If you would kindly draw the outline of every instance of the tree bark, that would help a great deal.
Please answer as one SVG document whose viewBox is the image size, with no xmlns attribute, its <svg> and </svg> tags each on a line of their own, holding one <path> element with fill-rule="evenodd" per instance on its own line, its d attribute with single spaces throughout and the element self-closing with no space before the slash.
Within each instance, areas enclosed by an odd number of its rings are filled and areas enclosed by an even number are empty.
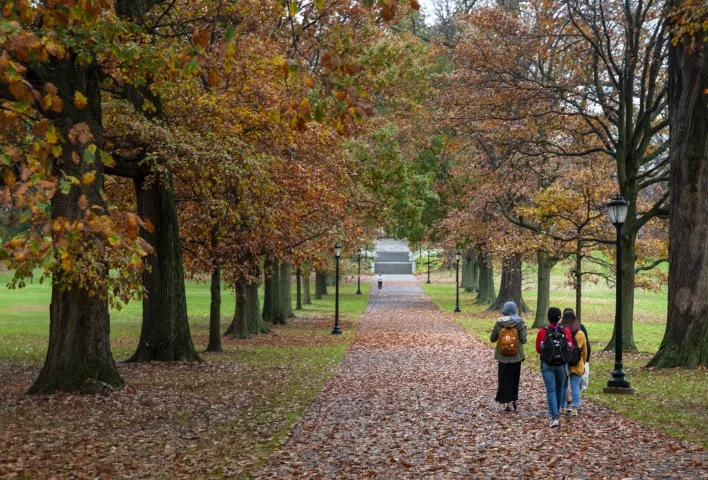
<svg viewBox="0 0 708 480">
<path fill-rule="evenodd" d="M 217 265 L 212 272 L 211 285 L 210 292 L 211 296 L 210 309 L 210 319 L 209 342 L 206 351 L 211 352 L 222 352 L 221 337 L 221 268 Z"/>
<path fill-rule="evenodd" d="M 296 269 L 296 305 L 295 310 L 303 310 L 302 303 L 302 278 L 301 269 L 299 265 Z"/>
<path fill-rule="evenodd" d="M 539 250 L 537 253 L 537 262 L 538 266 L 537 273 L 538 284 L 537 299 L 537 305 L 534 322 L 531 328 L 543 328 L 548 324 L 547 317 L 547 313 L 550 306 L 550 282 L 551 270 L 557 261 L 551 259 L 548 251 Z"/>
<path fill-rule="evenodd" d="M 262 317 L 265 322 L 273 323 L 274 313 L 272 306 L 274 282 L 273 274 L 274 270 L 272 259 L 266 259 L 264 263 L 264 293 Z"/>
<path fill-rule="evenodd" d="M 280 276 L 280 308 L 286 324 L 287 319 L 295 317 L 292 306 L 292 265 L 286 261 L 281 263 Z"/>
<path fill-rule="evenodd" d="M 503 262 L 502 276 L 499 293 L 496 299 L 490 306 L 488 310 L 501 310 L 506 302 L 513 301 L 517 306 L 517 313 L 524 313 L 529 311 L 528 307 L 523 300 L 522 295 L 521 255 L 515 255 L 511 258 Z"/>
<path fill-rule="evenodd" d="M 576 256 L 576 263 L 574 277 L 576 302 L 575 303 L 575 315 L 579 322 L 583 321 L 582 320 L 582 298 L 583 276 L 582 267 L 583 259 L 582 248 L 580 245 Z"/>
<path fill-rule="evenodd" d="M 144 178 L 135 178 L 135 185 L 139 215 L 153 224 L 154 228 L 153 233 L 141 229 L 141 236 L 155 248 L 155 255 L 146 257 L 151 269 L 143 274 L 143 284 L 147 294 L 143 299 L 143 317 L 141 335 L 137 350 L 128 361 L 134 362 L 151 361 L 188 361 L 199 360 L 199 356 L 193 345 L 188 321 L 184 278 L 178 222 L 171 177 L 168 173 L 167 179 L 156 179 L 150 186 L 144 185 Z"/>
<path fill-rule="evenodd" d="M 303 305 L 312 305 L 311 299 L 310 290 L 310 270 L 306 269 L 302 277 L 303 295 Z"/>
<path fill-rule="evenodd" d="M 322 295 L 327 295 L 326 290 L 325 278 L 325 274 L 319 271 L 316 271 L 315 280 L 315 299 L 322 299 Z"/>
<path fill-rule="evenodd" d="M 671 194 L 668 301 L 668 315 L 665 333 L 658 352 L 648 364 L 657 367 L 687 367 L 708 366 L 708 214 L 708 109 L 708 42 L 702 32 L 698 31 L 696 41 L 702 48 L 689 49 L 690 42 L 673 44 L 669 47 L 669 103 L 671 123 L 670 132 L 671 143 L 670 158 L 670 190 Z"/>
<path fill-rule="evenodd" d="M 283 299 L 283 287 L 281 284 L 281 264 L 278 258 L 274 258 L 272 262 L 273 276 L 272 281 L 270 301 L 271 301 L 272 319 L 272 324 L 279 324 L 283 325 L 287 323 L 287 313 L 285 310 Z"/>
<path fill-rule="evenodd" d="M 462 286 L 465 292 L 476 292 L 478 289 L 478 281 L 477 274 L 478 270 L 477 261 L 477 257 L 473 250 L 474 249 L 465 249 L 464 262 L 462 268 Z"/>
<path fill-rule="evenodd" d="M 253 282 L 247 286 L 247 299 L 250 307 L 249 308 L 248 329 L 251 334 L 265 334 L 270 333 L 270 331 L 265 324 L 261 313 L 258 292 L 259 294 L 259 286 L 257 282 Z"/>
<path fill-rule="evenodd" d="M 493 263 L 491 256 L 487 255 L 485 258 L 480 254 L 478 259 L 479 269 L 479 289 L 476 303 L 481 304 L 490 304 L 494 301 L 496 297 L 494 283 Z"/>
<path fill-rule="evenodd" d="M 50 332 L 48 350 L 42 370 L 28 393 L 33 394 L 47 394 L 59 391 L 68 392 L 96 393 L 122 388 L 124 384 L 118 372 L 111 352 L 109 338 L 109 313 L 107 301 L 96 294 L 90 295 L 87 289 L 72 284 L 59 273 L 53 277 L 50 309 Z M 39 73 L 48 75 L 59 90 L 58 94 L 63 99 L 64 109 L 52 120 L 63 138 L 69 138 L 69 132 L 74 125 L 83 122 L 88 124 L 97 148 L 103 148 L 101 99 L 97 64 L 80 66 L 71 55 L 67 54 L 65 58 L 53 61 L 47 66 L 40 67 Z M 90 164 L 82 160 L 77 165 L 72 162 L 72 152 L 83 158 L 84 146 L 65 142 L 60 164 L 52 167 L 57 178 L 62 177 L 62 170 L 69 169 L 72 175 L 81 178 L 83 174 L 92 171 L 96 174 L 94 184 L 73 186 L 66 195 L 58 189 L 51 201 L 51 219 L 65 218 L 71 221 L 83 220 L 83 213 L 79 206 L 79 198 L 84 194 L 91 204 L 106 208 L 106 203 L 102 196 L 103 182 L 103 162 L 97 161 Z M 75 108 L 74 95 L 78 90 L 88 97 L 89 105 L 84 109 Z"/>
<path fill-rule="evenodd" d="M 637 257 L 635 248 L 636 234 L 624 231 L 622 235 L 622 263 L 621 267 L 622 283 L 622 343 L 623 351 L 632 352 L 637 352 L 633 334 L 633 314 L 634 304 L 635 282 L 636 273 L 635 268 Z M 614 351 L 615 343 L 615 330 L 613 327 L 613 333 L 610 341 L 603 351 Z"/>
<path fill-rule="evenodd" d="M 233 322 L 233 331 L 231 332 L 233 337 L 239 339 L 245 339 L 250 338 L 250 332 L 248 327 L 248 323 L 250 316 L 250 309 L 251 305 L 248 298 L 247 289 L 248 289 L 246 281 L 242 278 L 237 278 L 235 286 L 235 293 L 236 301 L 235 312 Z"/>
</svg>

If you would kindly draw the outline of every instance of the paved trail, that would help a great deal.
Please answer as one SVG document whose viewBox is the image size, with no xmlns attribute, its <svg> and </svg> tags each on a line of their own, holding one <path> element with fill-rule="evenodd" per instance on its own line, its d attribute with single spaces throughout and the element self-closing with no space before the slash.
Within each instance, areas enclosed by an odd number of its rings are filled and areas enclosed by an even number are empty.
<svg viewBox="0 0 708 480">
<path fill-rule="evenodd" d="M 562 420 L 561 429 L 550 429 L 543 388 L 538 372 L 522 368 L 520 411 L 504 414 L 493 400 L 496 386 L 496 364 L 488 347 L 462 331 L 449 314 L 441 312 L 422 292 L 414 276 L 387 276 L 383 293 L 372 290 L 367 310 L 351 347 L 337 373 L 304 414 L 289 439 L 271 459 L 262 478 L 568 478 L 644 479 L 649 478 L 708 478 L 707 451 L 645 427 L 586 401 L 578 418 Z M 582 435 L 582 463 L 574 464 L 567 453 Z"/>
</svg>

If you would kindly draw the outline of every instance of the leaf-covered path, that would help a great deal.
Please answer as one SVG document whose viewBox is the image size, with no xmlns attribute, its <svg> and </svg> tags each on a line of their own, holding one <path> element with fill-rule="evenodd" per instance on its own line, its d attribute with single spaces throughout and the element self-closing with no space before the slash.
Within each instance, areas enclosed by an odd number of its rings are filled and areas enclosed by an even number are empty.
<svg viewBox="0 0 708 480">
<path fill-rule="evenodd" d="M 262 475 L 266 478 L 536 478 L 708 478 L 707 450 L 658 432 L 585 400 L 579 418 L 562 418 L 561 429 L 551 429 L 540 374 L 525 367 L 522 372 L 519 412 L 503 413 L 493 399 L 496 386 L 496 364 L 488 346 L 463 332 L 450 315 L 442 312 L 424 295 L 413 275 L 386 278 L 382 293 L 372 288 L 368 309 L 344 362 L 295 427 L 289 440 L 274 454 Z M 526 354 L 534 354 L 532 344 Z"/>
</svg>

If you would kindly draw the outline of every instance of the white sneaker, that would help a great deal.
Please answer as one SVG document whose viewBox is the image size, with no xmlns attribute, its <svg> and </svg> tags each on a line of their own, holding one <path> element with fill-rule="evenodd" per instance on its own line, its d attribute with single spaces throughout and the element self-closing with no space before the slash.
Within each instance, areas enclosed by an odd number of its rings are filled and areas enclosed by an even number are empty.
<svg viewBox="0 0 708 480">
<path fill-rule="evenodd" d="M 553 419 L 550 425 L 551 428 L 558 427 L 559 427 L 559 421 L 557 419 Z"/>
</svg>

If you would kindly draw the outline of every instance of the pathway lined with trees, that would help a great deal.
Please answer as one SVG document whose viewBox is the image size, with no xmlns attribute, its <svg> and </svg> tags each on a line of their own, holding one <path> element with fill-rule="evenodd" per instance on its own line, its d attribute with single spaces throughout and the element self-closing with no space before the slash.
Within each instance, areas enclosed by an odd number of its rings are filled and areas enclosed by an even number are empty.
<svg viewBox="0 0 708 480">
<path fill-rule="evenodd" d="M 697 478 L 706 468 L 706 450 L 651 429 L 590 402 L 583 402 L 580 417 L 564 420 L 560 430 L 548 428 L 545 394 L 539 373 L 523 368 L 519 412 L 505 414 L 493 400 L 496 387 L 496 364 L 487 345 L 464 332 L 449 314 L 441 312 L 423 293 L 414 276 L 389 276 L 381 293 L 371 289 L 369 305 L 351 347 L 342 364 L 296 426 L 289 441 L 272 457 L 263 476 L 270 478 L 336 477 L 349 478 L 390 478 L 451 477 L 540 478 L 566 473 L 571 479 L 586 476 L 608 478 Z M 580 435 L 584 460 L 575 463 L 567 449 L 576 444 Z M 535 355 L 532 344 L 526 355 Z"/>
</svg>

